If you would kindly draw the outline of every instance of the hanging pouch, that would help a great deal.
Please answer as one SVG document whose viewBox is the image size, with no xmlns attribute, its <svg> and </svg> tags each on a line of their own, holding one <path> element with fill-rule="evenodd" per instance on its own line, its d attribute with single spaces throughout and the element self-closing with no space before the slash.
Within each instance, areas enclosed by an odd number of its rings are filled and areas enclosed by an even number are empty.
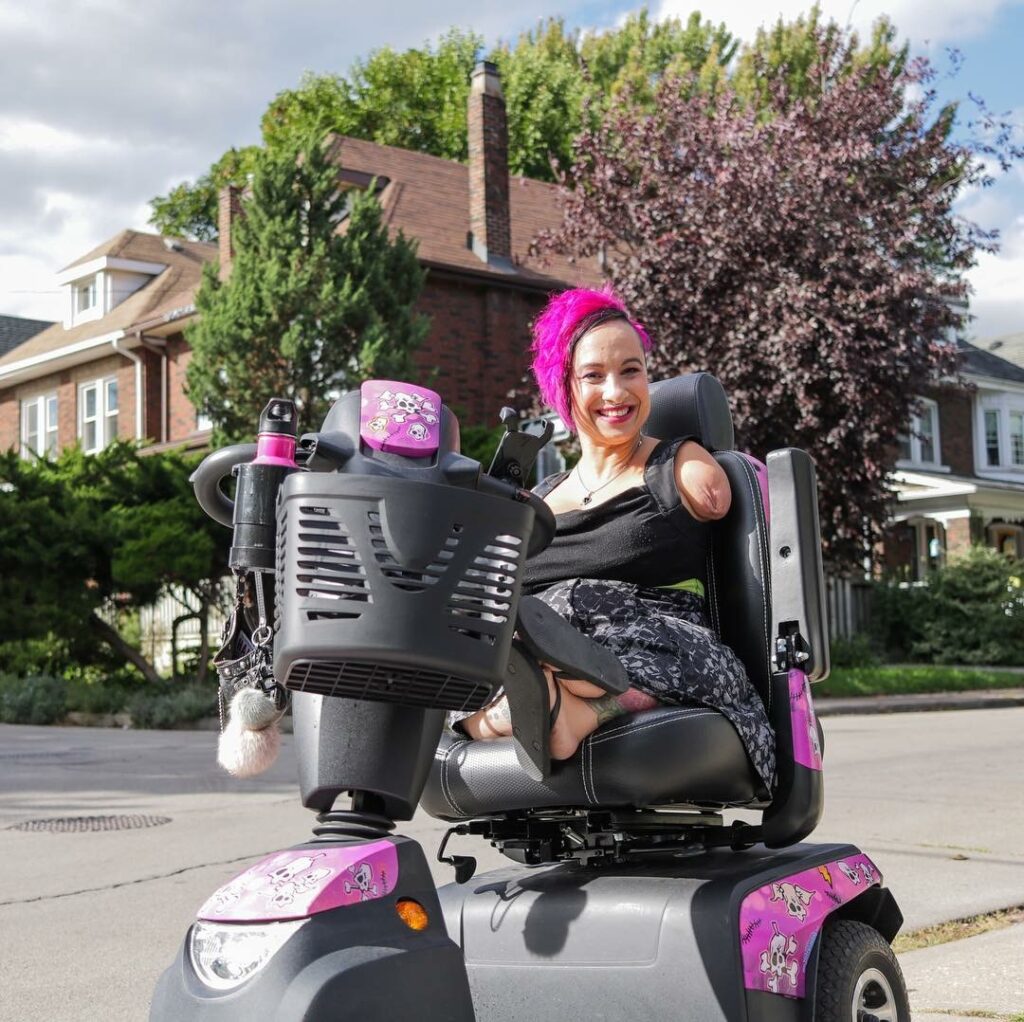
<svg viewBox="0 0 1024 1022">
<path fill-rule="evenodd" d="M 218 746 L 218 763 L 235 777 L 248 777 L 258 775 L 270 767 L 276 759 L 280 746 L 280 731 L 278 723 L 287 708 L 288 692 L 274 680 L 272 668 L 272 632 L 267 619 L 264 587 L 268 581 L 260 571 L 239 575 L 235 606 L 224 630 L 222 644 L 213 661 L 219 680 L 219 702 L 221 730 Z M 246 626 L 245 608 L 250 591 L 254 591 L 258 615 L 258 627 L 249 635 Z"/>
</svg>

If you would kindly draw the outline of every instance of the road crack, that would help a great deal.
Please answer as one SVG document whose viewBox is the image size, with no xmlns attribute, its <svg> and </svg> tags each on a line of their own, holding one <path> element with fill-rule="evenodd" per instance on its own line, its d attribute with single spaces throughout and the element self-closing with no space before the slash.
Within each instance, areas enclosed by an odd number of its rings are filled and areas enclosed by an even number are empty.
<svg viewBox="0 0 1024 1022">
<path fill-rule="evenodd" d="M 262 852 L 229 859 L 207 862 L 184 867 L 164 873 L 77 890 L 19 899 L 0 901 L 0 907 L 52 901 L 88 894 L 100 893 L 180 876 L 198 870 L 213 866 L 224 866 L 253 861 L 269 852 Z"/>
</svg>

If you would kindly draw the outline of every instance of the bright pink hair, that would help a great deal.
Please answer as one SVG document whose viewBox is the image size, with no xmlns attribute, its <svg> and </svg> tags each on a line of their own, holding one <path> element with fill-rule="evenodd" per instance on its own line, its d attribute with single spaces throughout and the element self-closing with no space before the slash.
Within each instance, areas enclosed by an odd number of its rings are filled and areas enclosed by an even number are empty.
<svg viewBox="0 0 1024 1022">
<path fill-rule="evenodd" d="M 601 291 L 583 288 L 570 289 L 552 296 L 547 305 L 532 325 L 533 342 L 531 348 L 533 359 L 531 367 L 544 401 L 556 411 L 568 429 L 574 430 L 571 408 L 569 381 L 575 347 L 584 334 L 601 323 L 617 319 L 625 320 L 637 333 L 645 352 L 651 349 L 651 340 L 641 324 L 631 319 L 623 303 L 606 284 Z"/>
</svg>

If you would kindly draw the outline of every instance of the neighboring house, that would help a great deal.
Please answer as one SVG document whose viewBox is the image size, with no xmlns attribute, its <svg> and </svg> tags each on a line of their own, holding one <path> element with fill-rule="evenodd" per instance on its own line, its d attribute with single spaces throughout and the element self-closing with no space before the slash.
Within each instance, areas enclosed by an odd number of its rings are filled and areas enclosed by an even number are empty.
<svg viewBox="0 0 1024 1022">
<path fill-rule="evenodd" d="M 1024 367 L 1024 332 L 1018 332 L 1011 334 L 1005 335 L 978 343 L 980 347 L 1017 366 Z"/>
<path fill-rule="evenodd" d="M 896 496 L 891 534 L 886 543 L 886 567 L 910 580 L 919 580 L 973 543 L 990 546 L 1017 557 L 1024 557 L 1024 368 L 980 347 L 961 341 L 963 375 L 974 389 L 966 391 L 950 388 L 939 389 L 922 398 L 922 408 L 901 440 L 901 456 L 893 477 Z"/>
<path fill-rule="evenodd" d="M 48 321 L 5 315 L 0 315 L 0 356 L 11 350 L 52 324 Z"/>
<path fill-rule="evenodd" d="M 439 370 L 431 385 L 472 423 L 495 423 L 509 391 L 520 383 L 528 362 L 529 323 L 552 291 L 573 283 L 595 283 L 601 278 L 595 262 L 577 266 L 556 257 L 546 264 L 530 254 L 530 243 L 542 228 L 557 226 L 561 218 L 555 186 L 508 174 L 507 129 L 500 83 L 494 65 L 480 64 L 474 72 L 469 102 L 469 166 L 422 154 L 340 136 L 331 143 L 343 186 L 376 185 L 387 226 L 418 242 L 418 258 L 429 274 L 418 307 L 431 317 L 431 331 L 416 360 L 424 375 Z M 116 437 L 143 439 L 171 445 L 202 445 L 209 430 L 185 396 L 184 375 L 190 354 L 182 331 L 195 315 L 194 299 L 204 263 L 220 255 L 222 273 L 231 271 L 231 224 L 240 207 L 236 190 L 221 195 L 219 245 L 174 240 L 127 230 L 62 270 L 57 280 L 67 289 L 65 318 L 0 357 L 0 449 L 18 445 L 24 452 L 59 449 L 79 440 L 87 451 L 99 450 Z"/>
</svg>

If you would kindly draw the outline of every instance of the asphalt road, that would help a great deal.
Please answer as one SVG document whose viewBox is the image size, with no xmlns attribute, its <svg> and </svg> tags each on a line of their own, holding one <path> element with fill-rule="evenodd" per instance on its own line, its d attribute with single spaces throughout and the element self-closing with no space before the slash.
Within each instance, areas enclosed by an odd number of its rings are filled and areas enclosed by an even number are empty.
<svg viewBox="0 0 1024 1022">
<path fill-rule="evenodd" d="M 306 836 L 312 816 L 298 804 L 290 742 L 277 765 L 259 781 L 237 782 L 220 772 L 213 762 L 215 735 L 199 732 L 150 732 L 0 726 L 0 936 L 0 1021 L 143 1020 L 156 977 L 170 961 L 198 905 L 216 887 L 265 852 L 294 843 Z M 854 841 L 872 856 L 901 905 L 908 928 L 1024 903 L 1024 801 L 1022 794 L 1024 707 L 990 710 L 828 718 L 826 722 L 826 815 L 813 839 Z M 23 829 L 28 822 L 89 815 L 134 817 L 134 828 L 100 832 Z M 1009 962 L 1018 962 L 1022 995 L 1019 1010 L 1024 1008 L 1024 941 L 1018 928 L 998 941 Z M 404 830 L 434 849 L 445 827 L 420 816 Z M 506 863 L 498 854 L 464 839 L 457 850 L 477 854 L 482 870 Z M 911 994 L 913 1007 L 946 1010 L 972 1005 L 933 1003 L 939 987 Z M 928 952 L 917 952 L 920 974 L 957 971 Z M 451 871 L 438 865 L 435 878 L 447 883 Z"/>
</svg>

